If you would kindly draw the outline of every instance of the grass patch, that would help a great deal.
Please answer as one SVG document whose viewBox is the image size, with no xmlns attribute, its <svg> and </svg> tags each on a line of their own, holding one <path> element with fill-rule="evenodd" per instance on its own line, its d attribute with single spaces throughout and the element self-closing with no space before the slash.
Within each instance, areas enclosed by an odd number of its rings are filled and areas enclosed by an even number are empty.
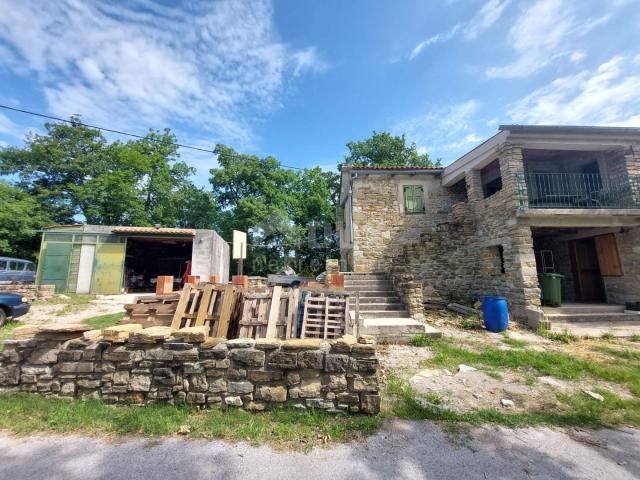
<svg viewBox="0 0 640 480">
<path fill-rule="evenodd" d="M 640 336 L 639 334 L 635 334 L 630 337 L 630 341 L 635 342 L 640 342 Z"/>
<path fill-rule="evenodd" d="M 484 329 L 484 325 L 482 320 L 479 316 L 473 315 L 463 317 L 460 323 L 461 328 L 467 330 L 480 330 Z"/>
<path fill-rule="evenodd" d="M 4 340 L 5 340 L 11 337 L 11 332 L 16 328 L 22 325 L 22 323 L 14 321 L 9 321 L 4 325 L 0 327 L 0 352 L 4 350 Z"/>
<path fill-rule="evenodd" d="M 543 410 L 524 412 L 511 412 L 492 408 L 475 410 L 467 412 L 455 412 L 418 395 L 410 386 L 400 379 L 392 377 L 388 384 L 388 392 L 395 400 L 392 406 L 392 413 L 401 418 L 415 420 L 430 420 L 472 424 L 494 424 L 514 428 L 542 425 L 567 426 L 585 426 L 594 427 L 620 425 L 640 425 L 640 400 L 623 400 L 608 392 L 600 391 L 605 398 L 604 402 L 599 402 L 583 394 L 569 395 L 558 395 L 559 404 L 557 408 L 550 409 L 547 405 Z"/>
<path fill-rule="evenodd" d="M 512 347 L 517 348 L 524 348 L 528 346 L 528 342 L 521 340 L 515 339 L 507 336 L 502 339 L 502 343 L 503 343 Z"/>
<path fill-rule="evenodd" d="M 437 366 L 445 368 L 452 368 L 460 364 L 497 369 L 506 368 L 528 371 L 532 370 L 535 375 L 553 376 L 559 378 L 573 380 L 584 378 L 593 378 L 626 385 L 634 395 L 640 397 L 640 361 L 634 358 L 621 358 L 603 363 L 593 360 L 581 360 L 565 353 L 553 351 L 513 350 L 503 350 L 493 347 L 482 346 L 479 351 L 471 351 L 453 344 L 451 340 L 444 338 L 433 342 L 430 346 L 434 351 L 435 357 L 420 364 L 426 366 Z"/>
<path fill-rule="evenodd" d="M 428 346 L 433 344 L 434 340 L 435 339 L 431 336 L 427 335 L 418 335 L 414 337 L 413 337 L 411 341 L 412 346 L 423 347 Z"/>
<path fill-rule="evenodd" d="M 82 321 L 93 329 L 100 330 L 116 325 L 125 315 L 124 312 L 109 314 L 95 316 Z"/>
<path fill-rule="evenodd" d="M 611 340 L 615 339 L 615 335 L 613 333 L 609 332 L 605 332 L 601 334 L 600 338 L 606 340 Z"/>
<path fill-rule="evenodd" d="M 553 332 L 548 330 L 541 326 L 538 328 L 537 333 L 542 336 L 551 340 L 552 340 L 568 344 L 569 343 L 575 342 L 579 339 L 577 337 L 566 330 L 566 329 L 562 332 Z"/>
<path fill-rule="evenodd" d="M 283 408 L 263 413 L 252 413 L 237 409 L 199 411 L 191 407 L 154 404 L 143 407 L 135 406 L 110 406 L 98 400 L 71 401 L 57 398 L 47 398 L 33 394 L 13 393 L 0 396 L 0 429 L 7 429 L 17 433 L 50 432 L 60 433 L 77 432 L 96 434 L 138 434 L 150 436 L 169 435 L 175 434 L 182 425 L 188 427 L 191 437 L 215 438 L 233 441 L 248 441 L 254 444 L 267 444 L 305 450 L 315 445 L 333 442 L 347 442 L 373 434 L 382 424 L 381 416 L 348 415 L 332 415 L 322 411 L 312 410 L 301 411 L 288 408 Z"/>
<path fill-rule="evenodd" d="M 89 303 L 97 297 L 94 295 L 88 295 L 82 294 L 68 293 L 61 296 L 57 294 L 47 299 L 41 299 L 33 301 L 32 303 L 38 305 L 52 304 L 81 305 L 85 305 Z"/>
</svg>

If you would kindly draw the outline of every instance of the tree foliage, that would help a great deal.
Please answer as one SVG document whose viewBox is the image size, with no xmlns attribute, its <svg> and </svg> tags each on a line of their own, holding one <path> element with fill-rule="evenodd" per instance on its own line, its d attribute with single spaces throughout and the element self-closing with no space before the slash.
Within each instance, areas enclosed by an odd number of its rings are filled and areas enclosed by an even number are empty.
<svg viewBox="0 0 640 480">
<path fill-rule="evenodd" d="M 215 151 L 218 156 L 218 167 L 211 169 L 211 183 L 215 202 L 221 207 L 219 225 L 224 237 L 229 238 L 233 229 L 248 231 L 248 261 L 246 265 L 248 274 L 262 274 L 271 273 L 288 264 L 304 275 L 322 272 L 325 257 L 336 254 L 336 240 L 333 231 L 338 180 L 338 175 L 318 168 L 296 171 L 284 168 L 276 158 L 242 154 L 225 145 L 217 145 Z"/>
<path fill-rule="evenodd" d="M 371 137 L 361 141 L 352 141 L 347 143 L 347 147 L 349 151 L 345 158 L 345 163 L 369 166 L 411 166 L 426 167 L 439 165 L 439 160 L 434 163 L 427 153 L 419 153 L 415 143 L 408 144 L 404 135 L 394 136 L 387 132 L 373 132 Z"/>
</svg>

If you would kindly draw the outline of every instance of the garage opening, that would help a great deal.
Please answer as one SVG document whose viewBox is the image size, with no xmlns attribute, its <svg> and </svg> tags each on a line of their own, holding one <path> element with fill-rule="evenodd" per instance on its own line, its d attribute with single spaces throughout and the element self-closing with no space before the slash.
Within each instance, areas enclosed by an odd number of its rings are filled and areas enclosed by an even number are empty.
<svg viewBox="0 0 640 480">
<path fill-rule="evenodd" d="M 163 275 L 170 275 L 174 277 L 174 289 L 178 289 L 192 257 L 192 238 L 166 238 L 144 237 L 128 237 L 127 242 L 125 260 L 125 287 L 128 293 L 155 292 L 157 277 Z"/>
</svg>

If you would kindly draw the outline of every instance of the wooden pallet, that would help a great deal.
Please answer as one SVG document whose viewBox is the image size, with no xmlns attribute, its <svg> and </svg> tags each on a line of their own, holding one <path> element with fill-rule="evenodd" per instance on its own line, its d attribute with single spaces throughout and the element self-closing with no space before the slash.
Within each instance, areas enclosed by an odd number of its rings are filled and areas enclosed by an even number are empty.
<svg viewBox="0 0 640 480">
<path fill-rule="evenodd" d="M 302 328 L 300 338 L 311 338 L 334 339 L 343 336 L 347 330 L 347 323 L 349 307 L 349 292 L 337 292 L 321 289 L 323 290 L 310 290 L 306 292 L 303 315 Z"/>
<path fill-rule="evenodd" d="M 220 284 L 201 283 L 197 285 L 186 284 L 182 291 L 170 327 L 177 329 L 194 326 L 207 326 L 209 335 L 219 337 L 229 337 L 233 317 L 236 312 L 238 303 L 242 295 L 242 288 L 228 284 L 224 285 Z"/>
<path fill-rule="evenodd" d="M 126 315 L 118 324 L 133 323 L 141 323 L 144 327 L 157 326 L 170 326 L 180 297 L 178 293 L 171 294 L 139 297 L 136 298 L 136 303 L 124 305 Z"/>
<path fill-rule="evenodd" d="M 239 322 L 238 338 L 278 338 L 282 339 L 295 338 L 295 322 L 300 292 L 298 288 L 284 289 L 280 286 L 276 286 L 261 292 L 249 292 L 244 295 L 243 304 Z"/>
</svg>

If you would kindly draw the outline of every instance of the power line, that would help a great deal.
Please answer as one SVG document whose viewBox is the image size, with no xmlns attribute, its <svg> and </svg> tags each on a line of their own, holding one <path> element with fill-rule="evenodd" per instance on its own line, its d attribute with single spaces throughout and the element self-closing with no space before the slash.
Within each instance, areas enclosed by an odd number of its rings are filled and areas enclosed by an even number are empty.
<svg viewBox="0 0 640 480">
<path fill-rule="evenodd" d="M 6 105 L 0 104 L 0 108 L 16 112 L 30 115 L 75 125 L 73 121 L 53 116 L 40 113 L 17 108 Z M 145 136 L 99 126 L 87 124 L 83 122 L 80 122 L 81 125 L 94 129 L 141 139 L 145 138 Z M 172 145 L 183 148 L 209 153 L 216 153 L 212 150 L 199 147 L 172 142 Z M 290 169 L 303 170 L 303 168 L 290 166 L 281 164 L 282 167 Z"/>
</svg>

